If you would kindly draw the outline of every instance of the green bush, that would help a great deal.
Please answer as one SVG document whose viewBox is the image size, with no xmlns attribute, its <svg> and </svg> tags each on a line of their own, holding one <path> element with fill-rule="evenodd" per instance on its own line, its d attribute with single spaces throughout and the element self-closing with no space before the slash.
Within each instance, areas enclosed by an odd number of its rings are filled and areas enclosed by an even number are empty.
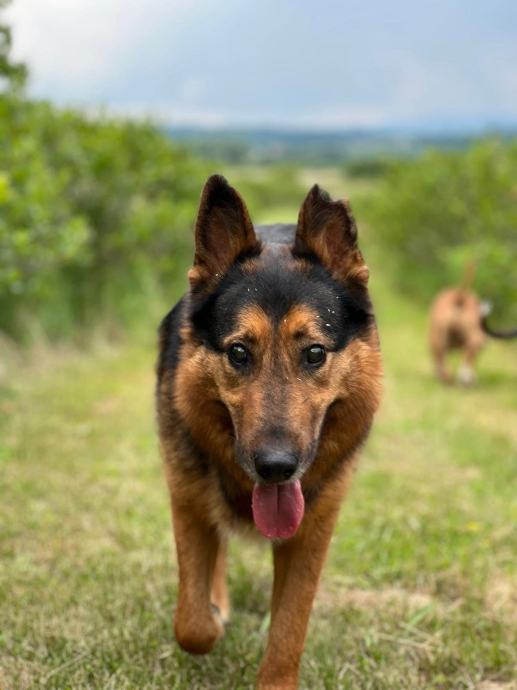
<svg viewBox="0 0 517 690">
<path fill-rule="evenodd" d="M 203 182 L 208 173 L 207 165 L 172 143 L 169 138 L 150 125 L 103 118 L 91 118 L 76 112 L 58 110 L 47 104 L 27 102 L 17 97 L 4 95 L 0 101 L 0 221 L 0 330 L 22 337 L 27 318 L 36 320 L 50 336 L 66 336 L 79 324 L 87 324 L 106 312 L 121 324 L 138 315 L 138 301 L 142 305 L 150 288 L 170 289 L 181 279 L 183 267 L 191 250 L 191 226 Z"/>
<path fill-rule="evenodd" d="M 375 232 L 375 240 L 380 246 L 384 257 L 389 261 L 398 286 L 412 296 L 427 301 L 443 286 L 460 284 L 466 265 L 473 260 L 476 266 L 474 289 L 495 304 L 494 319 L 511 323 L 517 322 L 517 143 L 491 139 L 479 142 L 463 152 L 429 152 L 414 160 L 398 161 L 388 171 L 374 194 L 362 203 L 361 213 L 371 222 Z"/>
<path fill-rule="evenodd" d="M 252 217 L 257 217 L 265 210 L 277 207 L 299 207 L 307 191 L 298 178 L 298 170 L 296 166 L 275 164 L 268 166 L 258 166 L 235 171 L 236 174 L 231 176 L 231 182 L 243 197 Z"/>
</svg>

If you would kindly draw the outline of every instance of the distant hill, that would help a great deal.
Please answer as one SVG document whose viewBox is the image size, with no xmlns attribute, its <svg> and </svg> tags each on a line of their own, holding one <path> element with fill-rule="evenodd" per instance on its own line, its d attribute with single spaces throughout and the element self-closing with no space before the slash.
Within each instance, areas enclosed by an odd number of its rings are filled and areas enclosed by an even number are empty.
<svg viewBox="0 0 517 690">
<path fill-rule="evenodd" d="M 293 162 L 311 165 L 326 165 L 348 163 L 363 160 L 376 160 L 384 158 L 413 156 L 426 149 L 457 150 L 464 148 L 478 138 L 492 134 L 510 138 L 517 137 L 517 130 L 496 130 L 473 134 L 443 133 L 431 134 L 392 130 L 356 130 L 328 132 L 299 131 L 275 129 L 202 129 L 169 127 L 164 129 L 172 139 L 185 144 L 203 157 L 220 159 L 232 163 L 250 163 L 261 164 L 285 162 Z"/>
</svg>

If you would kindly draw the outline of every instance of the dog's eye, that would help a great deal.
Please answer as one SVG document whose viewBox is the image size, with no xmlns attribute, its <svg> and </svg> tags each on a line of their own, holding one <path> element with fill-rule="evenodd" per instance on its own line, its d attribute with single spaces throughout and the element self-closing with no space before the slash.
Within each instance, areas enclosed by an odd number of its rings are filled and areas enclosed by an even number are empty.
<svg viewBox="0 0 517 690">
<path fill-rule="evenodd" d="M 306 356 L 306 360 L 308 364 L 312 366 L 316 366 L 320 365 L 324 362 L 326 357 L 326 353 L 324 347 L 320 345 L 313 345 L 305 350 Z"/>
<path fill-rule="evenodd" d="M 241 367 L 245 365 L 249 362 L 249 354 L 246 348 L 240 343 L 237 343 L 230 346 L 227 353 L 230 361 L 233 366 L 237 367 Z"/>
</svg>

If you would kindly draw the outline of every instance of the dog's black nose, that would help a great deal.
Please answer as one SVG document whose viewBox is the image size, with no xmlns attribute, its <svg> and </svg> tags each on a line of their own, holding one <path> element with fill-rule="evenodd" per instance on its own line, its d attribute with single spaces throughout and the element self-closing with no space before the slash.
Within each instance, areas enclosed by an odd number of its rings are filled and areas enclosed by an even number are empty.
<svg viewBox="0 0 517 690">
<path fill-rule="evenodd" d="M 260 449 L 255 453 L 254 458 L 255 467 L 258 474 L 265 482 L 274 483 L 288 480 L 294 473 L 298 463 L 298 457 L 291 452 L 281 449 Z"/>
</svg>

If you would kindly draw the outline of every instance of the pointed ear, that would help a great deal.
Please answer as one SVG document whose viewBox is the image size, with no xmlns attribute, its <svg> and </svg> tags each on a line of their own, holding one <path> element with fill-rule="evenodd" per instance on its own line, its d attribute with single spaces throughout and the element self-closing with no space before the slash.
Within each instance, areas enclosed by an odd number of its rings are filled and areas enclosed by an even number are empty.
<svg viewBox="0 0 517 690">
<path fill-rule="evenodd" d="M 299 215 L 294 247 L 294 253 L 300 255 L 310 253 L 314 254 L 336 279 L 342 282 L 352 280 L 367 284 L 369 272 L 357 244 L 357 228 L 347 201 L 332 201 L 328 194 L 315 185 L 309 192 L 301 208 Z"/>
<path fill-rule="evenodd" d="M 244 253 L 258 251 L 260 246 L 244 202 L 235 189 L 231 187 L 223 176 L 213 175 L 207 180 L 202 193 L 195 230 L 195 254 L 193 266 L 189 272 L 189 279 L 193 289 L 198 290 L 216 282 L 224 275 L 239 256 Z"/>
</svg>

